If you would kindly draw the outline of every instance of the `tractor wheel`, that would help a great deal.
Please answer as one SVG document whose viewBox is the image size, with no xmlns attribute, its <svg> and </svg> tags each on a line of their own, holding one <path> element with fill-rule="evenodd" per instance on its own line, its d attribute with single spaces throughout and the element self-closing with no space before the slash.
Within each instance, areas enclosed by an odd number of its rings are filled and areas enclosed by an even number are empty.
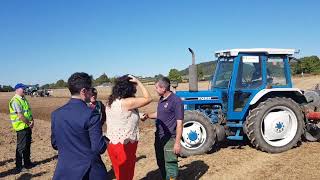
<svg viewBox="0 0 320 180">
<path fill-rule="evenodd" d="M 301 110 L 297 103 L 290 98 L 284 98 L 276 97 L 274 98 L 270 98 L 265 101 L 260 103 L 257 107 L 249 111 L 249 114 L 246 119 L 245 125 L 246 133 L 253 146 L 263 151 L 270 153 L 278 153 L 286 151 L 297 145 L 301 141 L 301 137 L 304 131 L 304 124 L 303 115 Z"/>
<path fill-rule="evenodd" d="M 306 99 L 308 103 L 309 101 L 309 104 L 317 108 L 318 111 L 320 108 L 320 98 L 319 94 L 315 91 L 306 91 L 305 90 L 304 95 Z"/>
<path fill-rule="evenodd" d="M 186 111 L 185 113 L 183 125 L 183 130 L 181 142 L 181 151 L 180 155 L 184 157 L 195 155 L 203 154 L 211 150 L 212 146 L 214 145 L 216 136 L 215 129 L 208 118 L 204 115 L 201 113 L 197 111 Z"/>
</svg>

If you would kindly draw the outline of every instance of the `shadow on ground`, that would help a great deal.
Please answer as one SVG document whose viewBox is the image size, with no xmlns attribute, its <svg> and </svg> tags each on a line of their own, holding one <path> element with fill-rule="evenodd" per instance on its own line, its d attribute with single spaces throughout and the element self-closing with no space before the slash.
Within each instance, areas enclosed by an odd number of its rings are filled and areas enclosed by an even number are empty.
<svg viewBox="0 0 320 180">
<path fill-rule="evenodd" d="M 0 166 L 2 166 L 8 163 L 14 162 L 16 160 L 12 158 L 7 160 L 1 161 L 0 162 Z"/>
<path fill-rule="evenodd" d="M 199 161 L 194 161 L 189 164 L 185 165 L 179 167 L 179 177 L 176 179 L 185 180 L 197 180 L 199 179 L 208 171 L 209 167 L 204 161 L 198 160 Z M 140 180 L 162 180 L 161 177 L 160 172 L 159 170 L 155 170 L 150 172 L 145 177 Z"/>
<path fill-rule="evenodd" d="M 57 159 L 58 156 L 56 155 L 51 157 L 40 161 L 36 161 L 34 162 L 35 166 L 38 166 L 39 165 L 48 163 L 56 159 Z M 43 172 L 41 173 L 35 174 L 33 175 L 29 173 L 22 174 L 19 179 L 21 178 L 25 179 L 29 179 L 27 178 L 30 177 L 29 180 L 32 177 L 37 177 L 42 175 L 48 172 Z M 3 172 L 0 173 L 0 178 L 3 178 L 10 175 L 15 175 L 16 173 L 15 169 L 10 169 L 10 170 Z M 13 162 L 14 160 L 15 159 L 11 159 L 1 162 L 0 163 L 6 164 L 4 162 L 8 163 L 9 162 Z"/>
<path fill-rule="evenodd" d="M 39 177 L 47 173 L 45 170 L 44 172 L 42 172 L 35 174 L 26 173 L 22 174 L 19 178 L 16 179 L 18 180 L 29 180 L 35 177 Z"/>
<path fill-rule="evenodd" d="M 32 162 L 37 166 L 43 164 L 49 163 L 50 162 L 58 158 L 58 155 L 55 155 L 50 158 L 49 158 L 39 161 Z"/>
<path fill-rule="evenodd" d="M 211 154 L 219 151 L 222 149 L 228 148 L 233 149 L 244 149 L 245 146 L 249 146 L 254 148 L 251 144 L 249 140 L 245 137 L 244 140 L 240 141 L 235 141 L 227 140 L 220 142 L 215 143 L 211 150 L 208 152 L 207 153 L 207 154 Z"/>
</svg>

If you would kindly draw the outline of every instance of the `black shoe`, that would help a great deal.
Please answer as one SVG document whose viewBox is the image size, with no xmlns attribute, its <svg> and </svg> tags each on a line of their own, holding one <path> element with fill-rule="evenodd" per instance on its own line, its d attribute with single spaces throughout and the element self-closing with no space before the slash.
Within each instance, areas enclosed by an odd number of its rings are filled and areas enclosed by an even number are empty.
<svg viewBox="0 0 320 180">
<path fill-rule="evenodd" d="M 29 163 L 23 166 L 27 169 L 30 169 L 36 166 L 36 164 L 29 162 L 31 163 Z"/>
</svg>

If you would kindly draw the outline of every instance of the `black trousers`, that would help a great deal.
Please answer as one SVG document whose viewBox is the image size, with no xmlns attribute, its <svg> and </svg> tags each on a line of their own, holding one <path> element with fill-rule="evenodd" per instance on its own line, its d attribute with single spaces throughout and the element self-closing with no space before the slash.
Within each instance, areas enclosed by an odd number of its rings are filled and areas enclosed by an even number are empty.
<svg viewBox="0 0 320 180">
<path fill-rule="evenodd" d="M 21 168 L 22 168 L 22 159 L 23 161 L 25 166 L 30 164 L 31 163 L 30 156 L 30 152 L 32 137 L 32 132 L 30 128 L 27 128 L 20 131 L 17 131 L 17 139 L 16 158 L 16 167 Z"/>
</svg>

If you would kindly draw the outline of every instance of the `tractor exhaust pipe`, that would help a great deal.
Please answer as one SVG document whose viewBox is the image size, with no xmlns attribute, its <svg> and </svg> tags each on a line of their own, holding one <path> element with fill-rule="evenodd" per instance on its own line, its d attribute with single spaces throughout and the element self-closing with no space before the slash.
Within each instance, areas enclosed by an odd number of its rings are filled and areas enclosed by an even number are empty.
<svg viewBox="0 0 320 180">
<path fill-rule="evenodd" d="M 189 51 L 192 55 L 192 63 L 189 67 L 189 91 L 196 92 L 198 91 L 198 80 L 197 69 L 197 65 L 195 63 L 195 55 L 192 49 L 190 48 L 188 48 Z"/>
</svg>

